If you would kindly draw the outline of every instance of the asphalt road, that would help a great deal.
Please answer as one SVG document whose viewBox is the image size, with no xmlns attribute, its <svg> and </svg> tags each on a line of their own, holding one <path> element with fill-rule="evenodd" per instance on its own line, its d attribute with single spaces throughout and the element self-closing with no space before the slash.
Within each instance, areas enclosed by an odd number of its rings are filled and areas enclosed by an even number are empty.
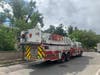
<svg viewBox="0 0 100 75">
<path fill-rule="evenodd" d="M 91 52 L 84 52 L 83 57 L 81 57 L 75 58 L 71 60 L 68 62 L 63 63 L 51 62 L 47 63 L 35 64 L 35 65 L 33 64 L 28 67 L 30 68 L 26 68 L 12 72 L 11 72 L 7 75 L 96 75 L 96 73 L 100 67 L 100 55 L 99 53 Z"/>
</svg>

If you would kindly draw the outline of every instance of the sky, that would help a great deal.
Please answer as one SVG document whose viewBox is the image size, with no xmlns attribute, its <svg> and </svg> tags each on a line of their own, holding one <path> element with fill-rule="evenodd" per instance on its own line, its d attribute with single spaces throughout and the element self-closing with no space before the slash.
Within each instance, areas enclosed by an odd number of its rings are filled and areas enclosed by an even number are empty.
<svg viewBox="0 0 100 75">
<path fill-rule="evenodd" d="M 65 28 L 66 26 L 67 28 L 70 24 L 71 25 L 75 27 L 76 26 L 81 29 L 85 29 L 88 30 L 92 29 L 94 31 L 98 34 L 100 34 L 100 24 L 99 26 L 100 22 L 100 0 L 33 0 L 36 1 L 36 4 L 39 11 L 43 16 L 44 18 L 44 23 L 45 25 L 43 29 L 46 29 L 50 26 L 48 25 L 53 25 L 58 26 L 59 24 L 63 24 Z M 9 5 L 5 5 L 5 8 L 8 8 L 8 6 L 10 10 L 11 9 L 10 7 Z M 0 7 L 0 11 L 4 11 L 1 9 Z M 25 1 L 29 1 L 31 0 L 27 0 Z M 11 10 L 11 14 L 12 14 L 12 10 Z"/>
<path fill-rule="evenodd" d="M 67 27 L 70 25 L 75 26 L 76 26 L 81 29 L 85 29 L 89 30 L 91 29 L 97 33 L 98 34 L 100 34 L 100 24 L 99 26 L 100 22 L 100 0 L 35 0 L 37 3 L 38 11 L 39 9 L 40 13 L 42 13 L 44 17 L 44 21 L 45 27 L 44 27 L 45 29 L 49 27 L 49 25 L 53 25 L 57 26 L 62 23 L 64 25 Z"/>
</svg>

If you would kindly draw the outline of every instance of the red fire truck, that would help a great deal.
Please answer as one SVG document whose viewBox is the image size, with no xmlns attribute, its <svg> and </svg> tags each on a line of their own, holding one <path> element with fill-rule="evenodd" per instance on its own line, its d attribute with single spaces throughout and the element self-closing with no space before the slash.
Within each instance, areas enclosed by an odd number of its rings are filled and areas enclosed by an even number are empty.
<svg viewBox="0 0 100 75">
<path fill-rule="evenodd" d="M 75 41 L 73 42 L 69 37 L 65 37 L 60 35 L 54 34 L 40 32 L 42 31 L 37 27 L 37 28 L 26 30 L 28 31 L 22 31 L 21 34 L 20 44 L 23 46 L 24 50 L 24 56 L 26 60 L 31 61 L 53 61 L 58 60 L 62 61 L 71 60 L 69 59 L 73 56 L 81 56 L 83 52 L 82 50 L 82 46 L 80 42 L 75 42 Z"/>
</svg>

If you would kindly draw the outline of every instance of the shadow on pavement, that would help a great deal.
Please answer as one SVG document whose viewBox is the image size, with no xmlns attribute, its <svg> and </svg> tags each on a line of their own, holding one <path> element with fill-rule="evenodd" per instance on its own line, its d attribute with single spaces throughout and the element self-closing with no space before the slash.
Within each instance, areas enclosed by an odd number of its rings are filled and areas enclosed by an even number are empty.
<svg viewBox="0 0 100 75">
<path fill-rule="evenodd" d="M 87 56 L 85 56 L 81 57 L 75 58 L 71 60 L 68 62 L 63 63 L 51 62 L 45 62 L 40 64 L 32 65 L 29 67 L 35 71 L 31 72 L 30 71 L 30 75 L 70 75 L 68 74 L 76 75 L 80 72 L 84 70 L 87 66 L 88 64 L 89 66 L 89 60 L 93 59 L 93 57 Z"/>
</svg>

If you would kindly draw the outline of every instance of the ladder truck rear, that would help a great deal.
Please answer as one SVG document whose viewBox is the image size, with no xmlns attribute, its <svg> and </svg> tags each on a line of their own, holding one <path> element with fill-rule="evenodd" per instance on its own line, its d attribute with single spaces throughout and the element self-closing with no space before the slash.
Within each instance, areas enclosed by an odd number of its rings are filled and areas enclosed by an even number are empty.
<svg viewBox="0 0 100 75">
<path fill-rule="evenodd" d="M 23 31 L 21 32 L 20 45 L 23 46 L 24 52 L 24 56 L 25 60 L 30 61 L 43 61 L 41 62 L 49 61 L 53 61 L 58 60 L 63 61 L 61 62 L 68 60 L 66 61 L 71 60 L 69 59 L 73 56 L 81 56 L 83 52 L 81 43 L 79 42 L 74 42 L 68 37 L 66 37 L 56 34 L 45 33 L 41 32 L 41 31 L 38 27 L 33 29 L 28 29 L 27 31 Z"/>
</svg>

